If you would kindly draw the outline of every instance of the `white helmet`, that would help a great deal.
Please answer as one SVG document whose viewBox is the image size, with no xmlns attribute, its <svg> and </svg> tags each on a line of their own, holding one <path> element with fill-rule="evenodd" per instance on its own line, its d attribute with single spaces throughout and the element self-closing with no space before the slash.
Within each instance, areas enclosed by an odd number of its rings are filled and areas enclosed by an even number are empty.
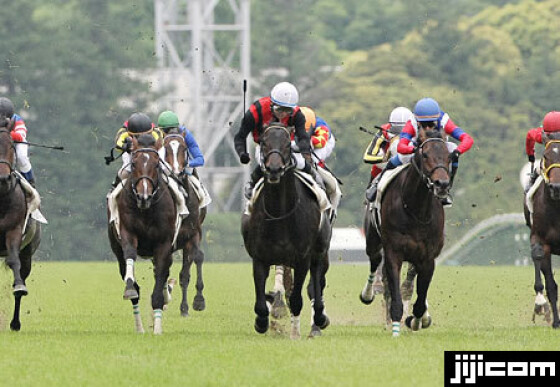
<svg viewBox="0 0 560 387">
<path fill-rule="evenodd" d="M 297 90 L 294 85 L 288 82 L 280 82 L 274 86 L 271 92 L 271 99 L 273 103 L 280 106 L 293 108 L 297 106 L 299 99 L 299 95 Z"/>
<path fill-rule="evenodd" d="M 391 112 L 389 118 L 389 122 L 394 132 L 399 133 L 404 127 L 406 123 L 410 120 L 414 120 L 414 116 L 412 112 L 408 108 L 404 107 L 397 107 Z"/>
</svg>

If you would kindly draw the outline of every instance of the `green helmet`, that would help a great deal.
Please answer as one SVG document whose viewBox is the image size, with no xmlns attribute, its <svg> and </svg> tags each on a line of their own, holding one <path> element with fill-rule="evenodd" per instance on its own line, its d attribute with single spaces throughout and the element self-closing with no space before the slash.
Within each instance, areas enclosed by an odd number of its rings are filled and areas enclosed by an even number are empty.
<svg viewBox="0 0 560 387">
<path fill-rule="evenodd" d="M 174 112 L 170 111 L 164 111 L 159 115 L 158 120 L 158 126 L 163 129 L 166 128 L 175 128 L 179 126 L 179 122 L 178 117 Z"/>
</svg>

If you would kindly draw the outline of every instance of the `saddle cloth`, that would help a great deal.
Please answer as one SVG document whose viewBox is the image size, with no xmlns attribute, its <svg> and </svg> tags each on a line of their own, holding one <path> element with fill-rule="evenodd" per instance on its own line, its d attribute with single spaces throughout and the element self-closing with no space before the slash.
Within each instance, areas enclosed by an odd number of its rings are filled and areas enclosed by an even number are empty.
<svg viewBox="0 0 560 387">
<path fill-rule="evenodd" d="M 386 171 L 381 177 L 381 179 L 378 183 L 376 196 L 374 202 L 368 204 L 368 209 L 372 214 L 372 220 L 379 234 L 380 233 L 381 221 L 380 212 L 382 200 L 384 193 L 390 182 L 394 180 L 398 175 L 411 164 L 407 163 L 390 170 Z"/>
<path fill-rule="evenodd" d="M 529 189 L 527 192 L 525 199 L 528 210 L 529 210 L 531 223 L 532 223 L 533 212 L 534 208 L 533 204 L 533 199 L 536 192 L 542 183 L 543 183 L 544 179 L 540 174 L 535 181 L 535 182 Z"/>
<path fill-rule="evenodd" d="M 211 197 L 206 189 L 202 184 L 198 178 L 193 175 L 189 175 L 188 180 L 192 187 L 199 201 L 199 208 L 207 207 L 212 201 Z"/>
<path fill-rule="evenodd" d="M 36 189 L 18 172 L 15 173 L 19 176 L 20 183 L 25 193 L 27 205 L 27 212 L 25 224 L 23 229 L 26 230 L 27 222 L 30 217 L 35 220 L 39 222 L 44 224 L 48 224 L 48 222 L 41 212 L 40 207 L 41 202 L 40 195 Z"/>
<path fill-rule="evenodd" d="M 331 208 L 331 205 L 329 201 L 326 193 L 317 183 L 312 176 L 299 170 L 295 170 L 295 176 L 308 187 L 315 196 L 319 205 L 320 211 L 322 213 Z M 260 194 L 264 185 L 264 178 L 261 178 L 255 185 L 251 199 L 247 201 L 245 210 L 243 214 L 251 215 L 254 203 Z"/>
<path fill-rule="evenodd" d="M 183 192 L 180 190 L 176 181 L 172 179 L 168 179 L 168 186 L 174 199 L 177 208 L 177 212 L 175 224 L 175 230 L 172 244 L 175 246 L 182 221 L 189 213 Z M 118 210 L 117 199 L 123 189 L 127 179 L 125 179 L 107 194 L 107 203 L 110 215 L 109 222 L 114 224 L 119 240 L 121 238 L 120 231 L 120 219 Z"/>
</svg>

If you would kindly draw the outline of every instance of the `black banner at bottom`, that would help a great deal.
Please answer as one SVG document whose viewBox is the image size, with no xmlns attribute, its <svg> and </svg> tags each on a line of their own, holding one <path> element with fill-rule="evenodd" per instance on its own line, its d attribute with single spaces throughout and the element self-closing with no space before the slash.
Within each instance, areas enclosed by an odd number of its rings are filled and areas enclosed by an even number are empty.
<svg viewBox="0 0 560 387">
<path fill-rule="evenodd" d="M 495 383 L 508 382 L 520 382 L 524 383 L 531 382 L 560 382 L 560 377 L 557 377 L 557 365 L 560 365 L 560 352 L 547 351 L 445 351 L 444 360 L 444 374 L 445 386 L 496 386 Z"/>
</svg>

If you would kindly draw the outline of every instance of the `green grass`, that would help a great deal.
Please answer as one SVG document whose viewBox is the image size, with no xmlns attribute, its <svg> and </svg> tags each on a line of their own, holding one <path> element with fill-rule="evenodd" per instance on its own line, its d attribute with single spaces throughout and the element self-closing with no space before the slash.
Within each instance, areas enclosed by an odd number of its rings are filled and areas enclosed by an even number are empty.
<svg viewBox="0 0 560 387">
<path fill-rule="evenodd" d="M 368 275 L 367 265 L 337 264 L 330 267 L 325 298 L 331 325 L 320 338 L 292 341 L 285 335 L 270 332 L 261 336 L 254 331 L 254 294 L 250 264 L 208 264 L 204 266 L 207 308 L 204 312 L 191 311 L 191 317 L 180 317 L 178 291 L 164 315 L 163 336 L 135 334 L 130 302 L 122 300 L 123 285 L 115 263 L 54 263 L 36 262 L 28 282 L 29 296 L 23 299 L 22 330 L 17 333 L 10 331 L 8 326 L 13 307 L 10 293 L 11 273 L 0 269 L 0 364 L 2 385 L 115 386 L 185 385 L 194 386 L 276 386 L 285 385 L 308 386 L 358 386 L 371 385 L 400 386 L 404 385 L 431 386 L 443 384 L 443 359 L 445 350 L 558 350 L 558 334 L 542 322 L 531 323 L 533 298 L 532 283 L 533 269 L 528 267 L 438 267 L 429 294 L 430 309 L 434 322 L 430 329 L 413 333 L 404 328 L 400 338 L 393 338 L 385 326 L 380 299 L 369 306 L 361 305 L 358 295 Z M 149 330 L 151 321 L 149 300 L 153 281 L 151 263 L 138 264 L 136 275 L 142 288 L 141 297 L 142 315 L 145 328 Z M 310 316 L 309 304 L 306 299 L 302 320 L 302 335 L 307 336 Z M 171 271 L 176 278 L 180 265 L 176 261 Z M 195 294 L 191 283 L 189 303 Z"/>
</svg>

